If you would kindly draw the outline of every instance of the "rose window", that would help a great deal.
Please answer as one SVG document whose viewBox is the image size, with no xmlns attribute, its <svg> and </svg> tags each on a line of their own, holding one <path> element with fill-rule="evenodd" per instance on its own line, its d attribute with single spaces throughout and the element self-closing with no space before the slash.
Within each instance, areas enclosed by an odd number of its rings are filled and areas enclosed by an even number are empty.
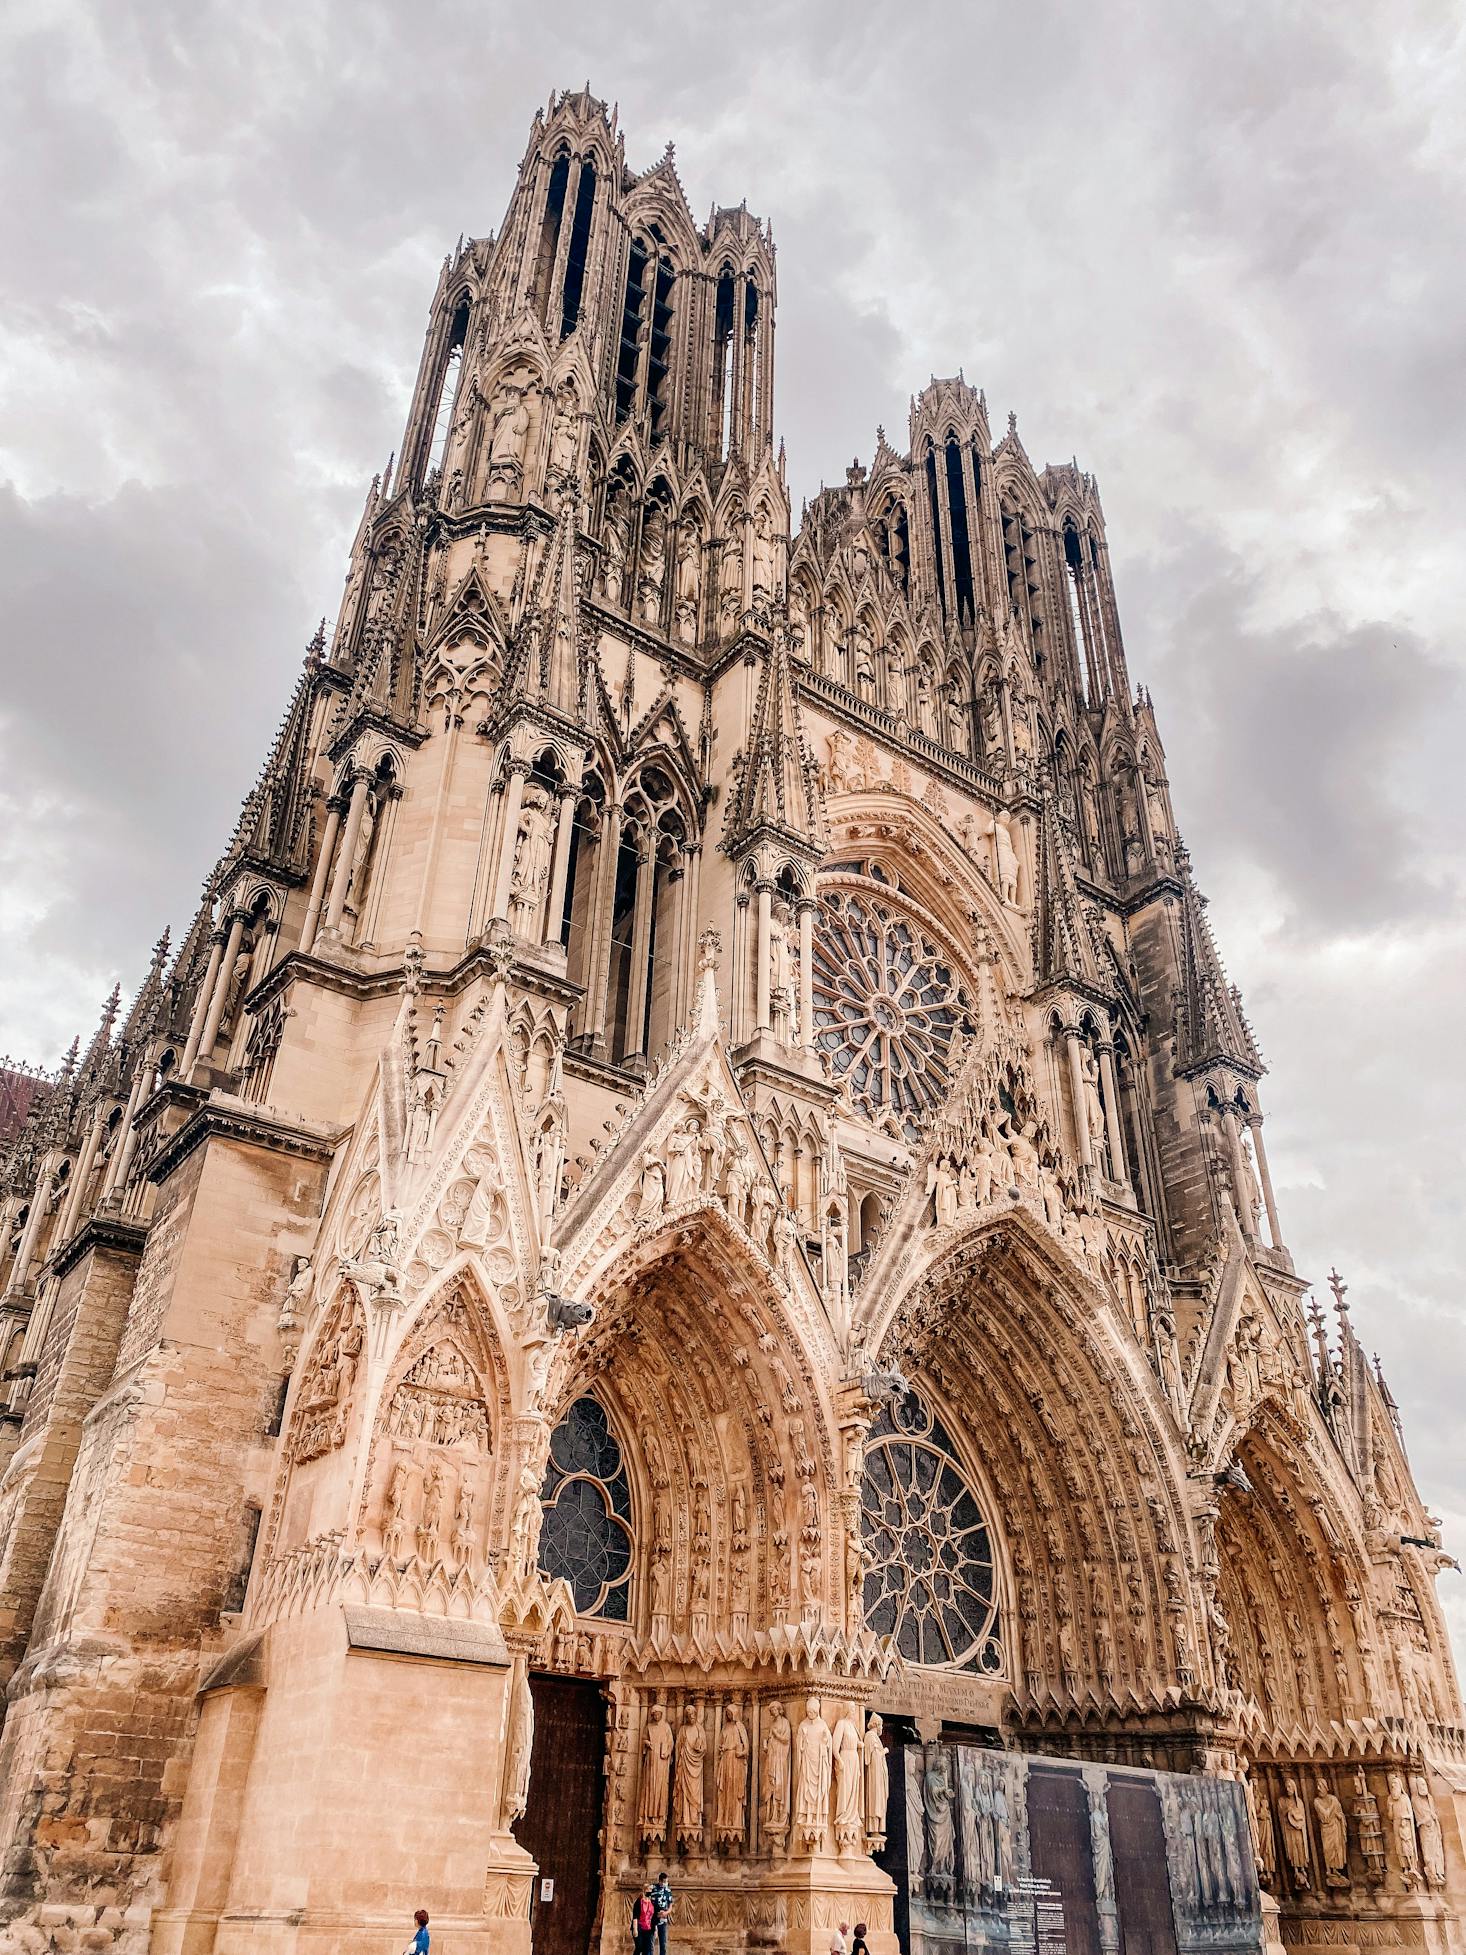
<svg viewBox="0 0 1466 1955">
<path fill-rule="evenodd" d="M 862 1539 L 869 1561 L 863 1592 L 865 1621 L 874 1634 L 894 1637 L 899 1654 L 908 1662 L 996 1675 L 1003 1671 L 994 1551 L 986 1520 L 945 1428 L 914 1390 L 878 1419 L 868 1438 L 861 1497 Z"/>
<path fill-rule="evenodd" d="M 603 1407 L 591 1396 L 573 1403 L 551 1436 L 549 1464 L 541 1491 L 544 1512 L 537 1560 L 541 1572 L 550 1579 L 563 1578 L 570 1584 L 578 1614 L 622 1622 L 628 1621 L 632 1547 L 630 1484 L 620 1447 L 610 1428 Z"/>
<path fill-rule="evenodd" d="M 834 1075 L 845 1082 L 857 1107 L 872 1121 L 893 1114 L 907 1140 L 915 1140 L 946 1095 L 950 1084 L 949 1049 L 955 1031 L 971 1028 L 971 1009 L 966 992 L 943 953 L 893 908 L 862 893 L 838 890 L 824 894 L 813 956 L 813 1008 L 815 1043 L 828 1057 Z"/>
</svg>

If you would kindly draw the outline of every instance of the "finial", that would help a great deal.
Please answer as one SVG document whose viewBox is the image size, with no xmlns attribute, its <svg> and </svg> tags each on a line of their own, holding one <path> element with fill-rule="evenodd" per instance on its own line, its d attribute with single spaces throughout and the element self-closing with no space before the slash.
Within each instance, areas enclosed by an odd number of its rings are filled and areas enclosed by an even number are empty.
<svg viewBox="0 0 1466 1955">
<path fill-rule="evenodd" d="M 1348 1307 L 1345 1300 L 1349 1286 L 1342 1281 L 1336 1267 L 1331 1267 L 1328 1278 L 1329 1286 L 1333 1295 L 1336 1309 L 1342 1317 L 1347 1317 Z"/>
<path fill-rule="evenodd" d="M 1016 411 L 1010 410 L 1008 416 L 1008 432 L 1010 436 L 1016 437 L 1017 433 L 1017 420 Z"/>
</svg>

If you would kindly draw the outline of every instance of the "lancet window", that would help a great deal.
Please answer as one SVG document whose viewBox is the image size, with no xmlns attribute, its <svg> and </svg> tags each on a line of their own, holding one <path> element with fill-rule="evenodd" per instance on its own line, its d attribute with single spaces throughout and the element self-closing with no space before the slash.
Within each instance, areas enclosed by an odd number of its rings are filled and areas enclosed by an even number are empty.
<svg viewBox="0 0 1466 1955">
<path fill-rule="evenodd" d="M 428 473 L 442 467 L 451 430 L 469 317 L 469 305 L 465 298 L 454 314 L 443 356 L 430 434 L 427 461 Z"/>
<path fill-rule="evenodd" d="M 596 191 L 596 173 L 593 161 L 585 157 L 581 165 L 565 268 L 562 299 L 561 339 L 568 337 L 578 323 Z"/>
<path fill-rule="evenodd" d="M 634 1557 L 630 1482 L 622 1451 L 599 1400 L 585 1395 L 572 1404 L 551 1435 L 549 1462 L 541 1491 L 543 1516 L 538 1555 L 539 1570 L 550 1580 L 564 1579 L 570 1586 L 578 1614 L 612 1621 L 627 1622 Z"/>
<path fill-rule="evenodd" d="M 869 1561 L 863 1592 L 865 1621 L 875 1635 L 892 1637 L 905 1662 L 998 1675 L 1004 1670 L 995 1550 L 983 1509 L 948 1431 L 919 1391 L 912 1390 L 882 1412 L 868 1436 L 861 1493 L 861 1537 Z"/>
</svg>

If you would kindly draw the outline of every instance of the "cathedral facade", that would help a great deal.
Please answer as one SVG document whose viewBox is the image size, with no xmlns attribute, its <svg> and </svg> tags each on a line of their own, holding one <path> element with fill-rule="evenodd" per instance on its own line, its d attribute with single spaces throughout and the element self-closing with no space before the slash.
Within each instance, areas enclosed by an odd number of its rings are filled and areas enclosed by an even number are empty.
<svg viewBox="0 0 1466 1955">
<path fill-rule="evenodd" d="M 905 429 L 793 518 L 773 422 L 776 267 L 769 229 L 740 205 L 694 221 L 670 156 L 636 174 L 605 104 L 576 91 L 538 113 L 502 229 L 444 263 L 401 450 L 366 498 L 337 620 L 313 639 L 275 742 L 188 930 L 32 1103 L 9 1151 L 1 1215 L 0 1914 L 17 1949 L 393 1953 L 417 1904 L 456 1952 L 621 1949 L 632 1894 L 669 1867 L 676 1950 L 825 1949 L 842 1920 L 890 1955 L 925 1905 L 997 1903 L 1041 1853 L 1006 1760 L 1163 1777 L 1196 1851 L 1169 1879 L 1202 1922 L 1197 1947 L 1463 1948 L 1463 1708 L 1433 1587 L 1441 1541 L 1411 1477 L 1394 1402 L 1353 1332 L 1341 1283 L 1327 1321 L 1290 1258 L 1268 1171 L 1257 1042 L 1221 963 L 1180 834 L 1155 713 L 1128 673 L 1097 483 L 1074 465 L 1039 468 L 962 378 L 930 383 Z M 1089 1894 L 1100 1919 L 1123 1856 L 1096 1821 Z M 1227 1906 L 1248 1900 L 1260 1939 L 1228 1939 Z"/>
</svg>

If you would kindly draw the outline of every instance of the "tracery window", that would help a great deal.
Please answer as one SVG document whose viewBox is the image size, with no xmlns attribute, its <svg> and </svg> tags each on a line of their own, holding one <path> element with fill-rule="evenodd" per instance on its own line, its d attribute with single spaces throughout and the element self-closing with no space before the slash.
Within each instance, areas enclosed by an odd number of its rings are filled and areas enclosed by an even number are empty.
<svg viewBox="0 0 1466 1955">
<path fill-rule="evenodd" d="M 870 1560 L 863 1591 L 866 1624 L 877 1636 L 893 1636 L 899 1653 L 908 1662 L 996 1675 L 1004 1671 L 994 1550 L 986 1519 L 947 1431 L 920 1393 L 913 1390 L 881 1413 L 868 1437 L 861 1496 L 862 1541 Z"/>
<path fill-rule="evenodd" d="M 544 1509 L 538 1556 L 539 1570 L 551 1580 L 563 1578 L 570 1584 L 578 1614 L 619 1622 L 629 1620 L 630 1580 L 633 1562 L 630 1483 L 620 1446 L 610 1429 L 604 1407 L 592 1396 L 574 1401 L 551 1435 L 549 1464 L 540 1494 Z"/>
<path fill-rule="evenodd" d="M 816 1044 L 827 1054 L 835 1076 L 844 1080 L 857 1106 L 874 1122 L 891 1114 L 908 1140 L 915 1140 L 950 1087 L 949 1050 L 954 1033 L 971 1025 L 971 1006 L 965 989 L 942 951 L 897 910 L 865 893 L 837 890 L 823 894 L 813 957 L 813 1012 Z"/>
</svg>

